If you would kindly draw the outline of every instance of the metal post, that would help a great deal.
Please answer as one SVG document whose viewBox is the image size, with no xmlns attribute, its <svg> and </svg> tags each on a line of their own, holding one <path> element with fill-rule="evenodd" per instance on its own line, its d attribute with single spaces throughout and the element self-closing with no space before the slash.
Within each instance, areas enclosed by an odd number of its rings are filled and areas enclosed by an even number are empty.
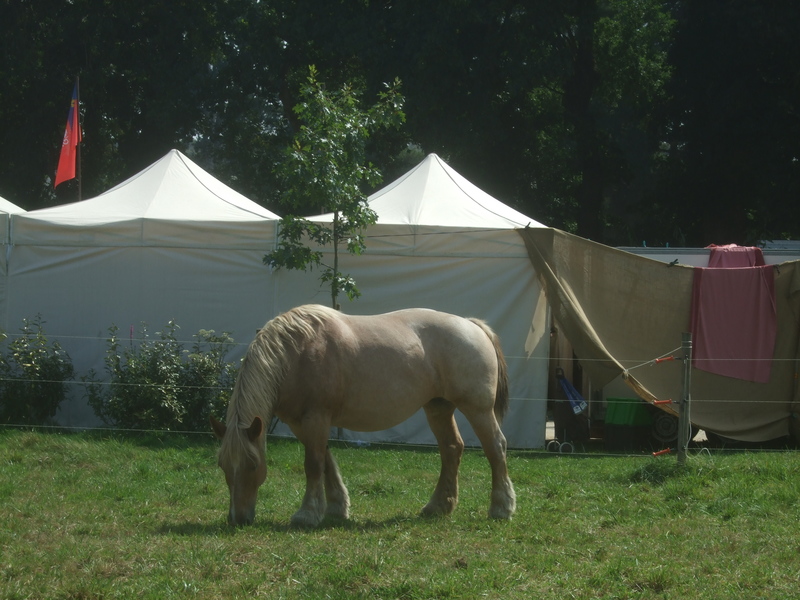
<svg viewBox="0 0 800 600">
<path fill-rule="evenodd" d="M 82 201 L 82 186 L 81 151 L 82 136 L 80 110 L 80 91 L 79 76 L 76 76 L 75 84 L 77 108 L 74 127 L 78 128 L 76 150 L 76 165 L 78 189 L 78 201 Z"/>
<path fill-rule="evenodd" d="M 691 426 L 690 419 L 691 387 L 692 337 L 690 333 L 683 332 L 682 337 L 682 345 L 684 365 L 683 384 L 683 389 L 681 399 L 678 407 L 679 419 L 678 425 L 677 454 L 678 465 L 684 465 L 685 464 Z"/>
</svg>

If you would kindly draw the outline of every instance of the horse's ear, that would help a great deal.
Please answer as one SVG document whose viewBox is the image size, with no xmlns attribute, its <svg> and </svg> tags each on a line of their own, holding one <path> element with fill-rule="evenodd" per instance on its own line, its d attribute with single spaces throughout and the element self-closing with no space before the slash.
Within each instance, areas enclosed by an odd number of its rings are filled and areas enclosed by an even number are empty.
<svg viewBox="0 0 800 600">
<path fill-rule="evenodd" d="M 251 442 L 255 442 L 262 434 L 264 429 L 264 422 L 259 416 L 255 416 L 250 426 L 247 430 L 248 440 L 249 438 Z"/>
<path fill-rule="evenodd" d="M 212 429 L 216 437 L 221 440 L 224 438 L 227 429 L 226 425 L 218 421 L 212 414 L 209 418 Z"/>
</svg>

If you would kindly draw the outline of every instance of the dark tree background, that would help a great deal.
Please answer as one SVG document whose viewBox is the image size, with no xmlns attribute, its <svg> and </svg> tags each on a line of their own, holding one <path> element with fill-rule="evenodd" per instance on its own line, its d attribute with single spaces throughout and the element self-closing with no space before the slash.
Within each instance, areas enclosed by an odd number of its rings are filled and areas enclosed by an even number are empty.
<svg viewBox="0 0 800 600">
<path fill-rule="evenodd" d="M 509 0 L 260 0 L 194 0 L 122 2 L 111 0 L 0 0 L 0 196 L 29 210 L 77 200 L 76 181 L 51 189 L 74 78 L 80 75 L 83 130 L 82 197 L 97 195 L 177 147 L 241 193 L 279 213 L 277 167 L 296 126 L 292 109 L 310 64 L 332 88 L 348 83 L 372 99 L 386 82 L 401 78 L 407 121 L 403 129 L 372 136 L 368 153 L 389 182 L 430 152 L 437 152 L 477 185 L 534 219 L 611 245 L 703 245 L 800 237 L 800 50 L 795 38 L 800 28 L 800 12 L 790 0 L 543 0 L 535 3 Z"/>
</svg>

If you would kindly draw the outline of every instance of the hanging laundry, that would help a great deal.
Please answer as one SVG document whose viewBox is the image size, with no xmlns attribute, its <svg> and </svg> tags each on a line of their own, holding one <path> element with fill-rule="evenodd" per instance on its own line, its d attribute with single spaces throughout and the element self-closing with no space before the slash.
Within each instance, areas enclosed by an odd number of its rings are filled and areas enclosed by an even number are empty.
<svg viewBox="0 0 800 600">
<path fill-rule="evenodd" d="M 761 266 L 765 265 L 762 248 L 741 246 L 733 244 L 718 246 L 713 244 L 707 247 L 710 251 L 708 268 L 731 268 Z"/>
<path fill-rule="evenodd" d="M 694 363 L 695 367 L 712 373 L 759 383 L 769 383 L 777 331 L 777 317 L 775 296 L 774 273 L 772 266 L 751 266 L 742 268 L 695 268 L 694 275 L 691 323 Z M 745 253 L 734 252 L 740 259 Z"/>
</svg>

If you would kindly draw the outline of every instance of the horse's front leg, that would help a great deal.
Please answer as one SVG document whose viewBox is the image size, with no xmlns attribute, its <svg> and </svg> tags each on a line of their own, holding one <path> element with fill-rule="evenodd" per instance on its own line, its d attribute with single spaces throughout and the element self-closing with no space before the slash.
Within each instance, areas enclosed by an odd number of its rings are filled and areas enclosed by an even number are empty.
<svg viewBox="0 0 800 600">
<path fill-rule="evenodd" d="M 305 450 L 304 468 L 306 477 L 306 491 L 300 508 L 291 518 L 291 525 L 309 527 L 315 527 L 323 520 L 326 510 L 325 481 L 326 464 L 328 451 L 327 442 L 329 427 L 320 420 L 306 420 L 299 426 L 290 426 L 298 439 L 303 443 Z"/>
<path fill-rule="evenodd" d="M 315 527 L 323 520 L 326 508 L 326 501 L 324 489 L 325 457 L 326 448 L 319 448 L 317 444 L 307 444 L 305 446 L 305 457 L 304 466 L 306 477 L 306 489 L 300 509 L 291 517 L 291 524 L 296 526 Z"/>
</svg>

